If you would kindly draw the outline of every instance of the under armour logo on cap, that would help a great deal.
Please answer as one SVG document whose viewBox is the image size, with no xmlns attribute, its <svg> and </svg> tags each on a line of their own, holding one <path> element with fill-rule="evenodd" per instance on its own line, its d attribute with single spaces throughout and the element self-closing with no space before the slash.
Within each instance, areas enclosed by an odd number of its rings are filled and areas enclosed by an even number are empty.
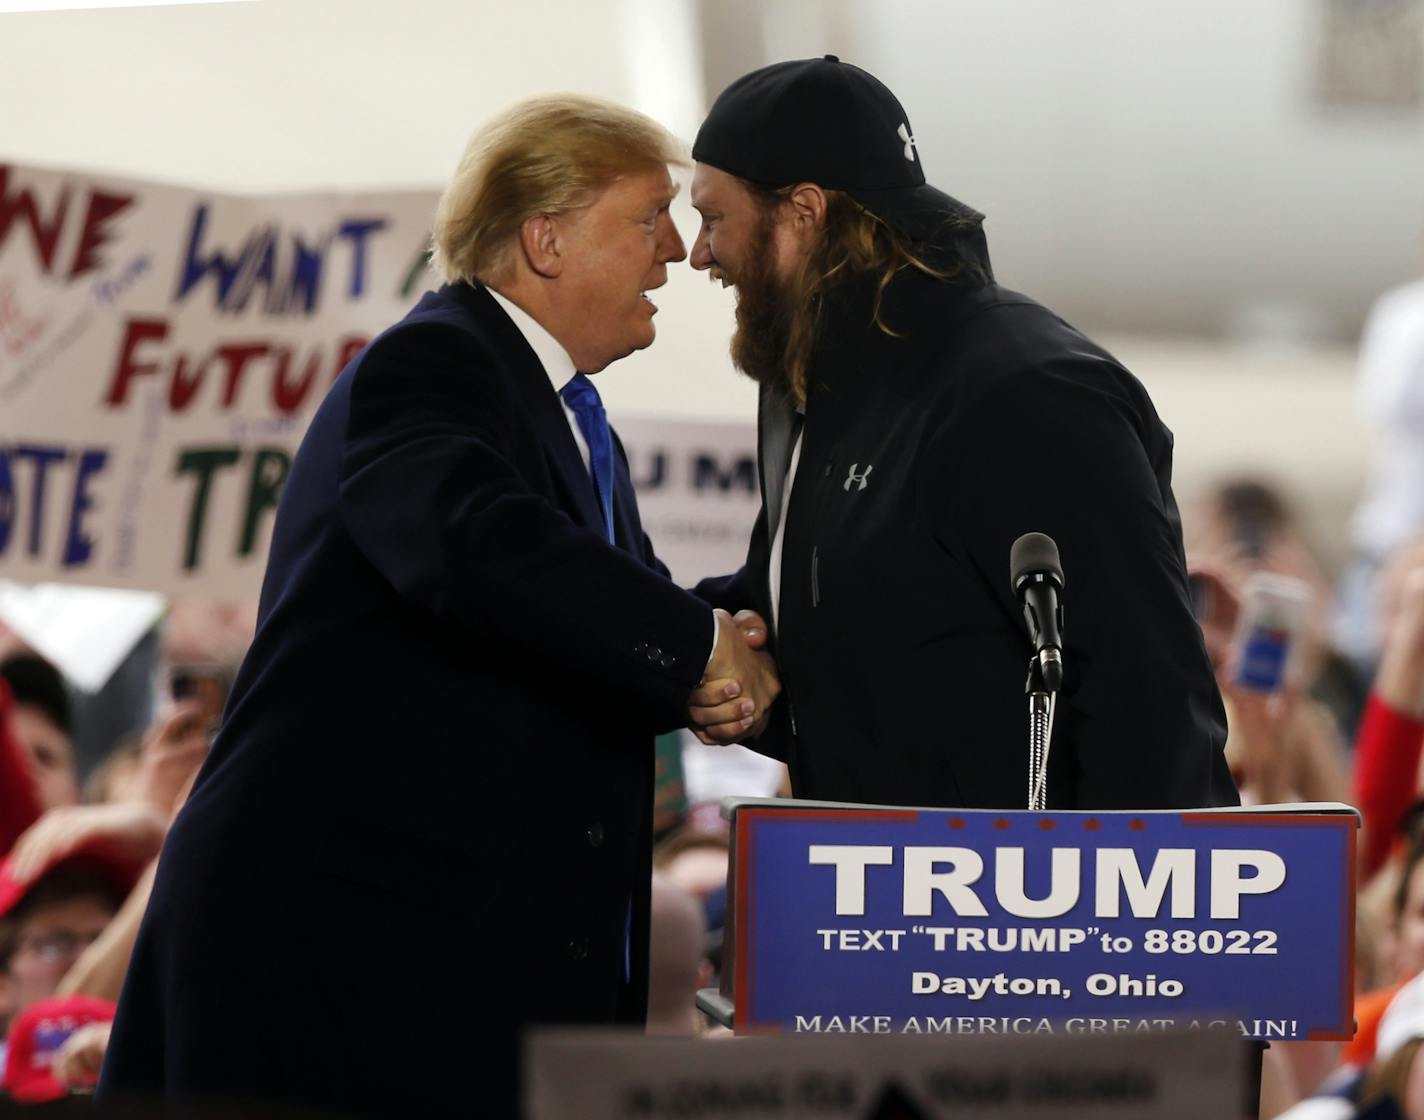
<svg viewBox="0 0 1424 1120">
<path fill-rule="evenodd" d="M 719 94 L 697 134 L 692 159 L 753 183 L 777 187 L 812 181 L 824 189 L 842 191 L 914 242 L 936 243 L 978 230 L 983 215 L 928 184 L 906 110 L 890 90 L 873 75 L 834 56 L 777 62 L 740 77 Z"/>
<path fill-rule="evenodd" d="M 916 142 L 912 135 L 908 130 L 907 124 L 902 122 L 897 130 L 897 134 L 904 143 L 904 155 L 907 160 L 914 162 L 916 157 L 915 154 Z"/>
</svg>

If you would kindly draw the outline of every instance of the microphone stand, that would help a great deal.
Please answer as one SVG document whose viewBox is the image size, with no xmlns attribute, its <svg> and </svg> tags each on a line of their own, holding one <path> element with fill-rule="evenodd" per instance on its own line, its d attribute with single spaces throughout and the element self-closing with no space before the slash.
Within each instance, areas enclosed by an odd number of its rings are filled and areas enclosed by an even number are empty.
<svg viewBox="0 0 1424 1120">
<path fill-rule="evenodd" d="M 1033 811 L 1046 811 L 1047 772 L 1056 704 L 1056 691 L 1050 691 L 1046 684 L 1040 659 L 1036 655 L 1031 657 L 1025 689 L 1029 703 L 1029 759 L 1028 810 Z M 1050 648 L 1044 651 L 1043 657 L 1061 663 L 1061 655 L 1058 650 Z"/>
</svg>

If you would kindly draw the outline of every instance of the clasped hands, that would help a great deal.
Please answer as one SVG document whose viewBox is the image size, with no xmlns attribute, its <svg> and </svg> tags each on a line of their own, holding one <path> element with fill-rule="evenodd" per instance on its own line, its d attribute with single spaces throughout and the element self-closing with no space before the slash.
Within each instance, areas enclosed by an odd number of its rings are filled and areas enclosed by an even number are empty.
<svg viewBox="0 0 1424 1120">
<path fill-rule="evenodd" d="M 698 687 L 689 698 L 689 727 L 703 743 L 710 745 L 733 743 L 758 736 L 766 727 L 773 704 L 782 689 L 773 659 L 765 650 L 767 631 L 765 621 L 754 611 L 742 610 L 733 618 L 727 611 L 719 609 L 715 611 L 718 635 L 714 654 Z"/>
</svg>

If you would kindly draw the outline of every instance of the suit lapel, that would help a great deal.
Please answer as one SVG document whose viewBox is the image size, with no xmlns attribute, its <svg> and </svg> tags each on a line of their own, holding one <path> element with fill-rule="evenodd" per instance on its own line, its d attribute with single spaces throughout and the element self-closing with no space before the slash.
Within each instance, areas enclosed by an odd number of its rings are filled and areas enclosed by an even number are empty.
<svg viewBox="0 0 1424 1120">
<path fill-rule="evenodd" d="M 556 487 L 562 499 L 562 508 L 581 524 L 606 537 L 606 532 L 591 475 L 583 462 L 561 402 L 545 370 L 519 330 L 489 294 L 483 289 L 464 284 L 452 284 L 444 289 L 467 311 L 474 316 L 497 344 L 501 354 L 507 357 L 514 381 L 534 426 Z"/>
<path fill-rule="evenodd" d="M 616 546 L 644 560 L 643 552 L 641 523 L 636 503 L 636 494 L 626 459 L 626 453 L 615 431 L 612 435 L 614 451 L 613 462 L 614 484 L 613 519 Z"/>
</svg>

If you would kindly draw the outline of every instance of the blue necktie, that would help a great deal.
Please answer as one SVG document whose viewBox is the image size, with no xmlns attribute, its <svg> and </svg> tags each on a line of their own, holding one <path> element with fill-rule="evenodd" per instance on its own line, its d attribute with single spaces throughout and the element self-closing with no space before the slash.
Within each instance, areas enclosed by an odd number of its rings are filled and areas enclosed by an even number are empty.
<svg viewBox="0 0 1424 1120">
<path fill-rule="evenodd" d="M 614 541 L 612 509 L 613 501 L 613 460 L 611 436 L 605 410 L 596 389 L 588 377 L 581 372 L 576 374 L 570 382 L 561 392 L 562 398 L 571 409 L 588 446 L 590 457 L 590 469 L 603 517 L 604 525 L 610 544 Z"/>
</svg>

